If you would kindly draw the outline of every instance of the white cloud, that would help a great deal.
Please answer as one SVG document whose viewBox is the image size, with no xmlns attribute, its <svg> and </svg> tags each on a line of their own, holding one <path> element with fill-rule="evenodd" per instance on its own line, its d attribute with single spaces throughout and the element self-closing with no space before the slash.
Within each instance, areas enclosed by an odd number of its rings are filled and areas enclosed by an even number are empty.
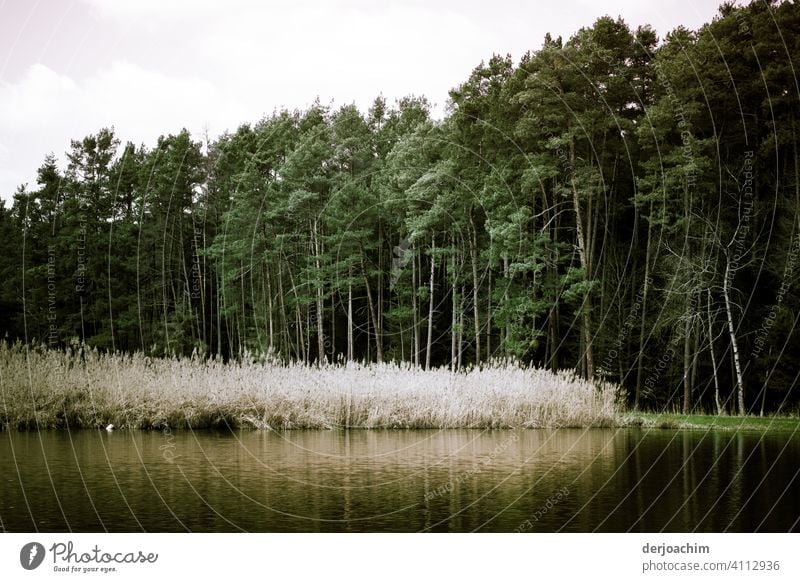
<svg viewBox="0 0 800 582">
<path fill-rule="evenodd" d="M 6 132 L 15 133 L 21 133 L 29 130 L 39 124 L 45 123 L 49 126 L 54 122 L 52 107 L 55 102 L 65 104 L 71 101 L 70 95 L 76 91 L 75 83 L 67 77 L 58 74 L 41 64 L 35 64 L 28 69 L 27 73 L 20 83 L 13 85 L 8 83 L 0 88 L 0 125 L 5 136 Z M 72 113 L 70 110 L 63 113 Z"/>
<path fill-rule="evenodd" d="M 42 162 L 45 154 L 52 152 L 62 158 L 72 139 L 78 139 L 102 128 L 113 126 L 122 141 L 152 143 L 158 135 L 177 132 L 184 127 L 200 136 L 206 128 L 217 134 L 228 127 L 235 127 L 243 118 L 244 112 L 235 99 L 206 80 L 171 76 L 147 70 L 129 62 L 119 61 L 86 79 L 78 81 L 57 73 L 40 64 L 32 65 L 19 83 L 0 86 L 0 182 L 3 198 L 9 199 L 19 182 L 34 183 L 36 169 Z"/>
</svg>

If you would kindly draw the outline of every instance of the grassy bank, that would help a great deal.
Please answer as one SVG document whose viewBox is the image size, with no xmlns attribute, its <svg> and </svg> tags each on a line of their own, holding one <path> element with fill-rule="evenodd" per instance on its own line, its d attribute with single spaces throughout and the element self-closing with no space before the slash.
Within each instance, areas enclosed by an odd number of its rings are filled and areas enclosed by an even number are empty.
<svg viewBox="0 0 800 582">
<path fill-rule="evenodd" d="M 751 416 L 684 415 L 678 414 L 643 413 L 631 413 L 622 415 L 620 423 L 624 426 L 639 426 L 653 428 L 734 430 L 779 431 L 800 432 L 800 418 L 795 416 L 767 416 L 763 417 Z"/>
<path fill-rule="evenodd" d="M 64 352 L 35 350 L 20 346 L 0 348 L 0 425 L 20 429 L 103 427 L 110 423 L 120 428 L 155 429 L 247 428 L 270 429 L 363 427 L 368 428 L 472 428 L 612 426 L 618 421 L 620 410 L 614 385 L 594 386 L 568 372 L 558 374 L 506 364 L 454 373 L 444 369 L 426 371 L 396 364 L 328 366 L 321 368 L 250 361 L 226 364 L 200 359 L 153 359 L 140 355 L 87 354 L 85 362 Z"/>
</svg>

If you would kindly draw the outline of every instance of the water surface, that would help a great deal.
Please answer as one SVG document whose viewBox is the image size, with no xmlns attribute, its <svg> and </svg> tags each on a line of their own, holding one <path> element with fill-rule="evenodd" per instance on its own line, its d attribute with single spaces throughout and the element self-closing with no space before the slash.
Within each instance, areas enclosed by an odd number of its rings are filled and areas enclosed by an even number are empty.
<svg viewBox="0 0 800 582">
<path fill-rule="evenodd" d="M 621 531 L 795 531 L 800 517 L 800 438 L 788 433 L 747 433 L 629 429 L 491 431 L 467 430 L 395 431 L 181 432 L 95 431 L 26 433 L 0 432 L 0 530 L 53 532 L 120 531 L 404 532 Z"/>
</svg>

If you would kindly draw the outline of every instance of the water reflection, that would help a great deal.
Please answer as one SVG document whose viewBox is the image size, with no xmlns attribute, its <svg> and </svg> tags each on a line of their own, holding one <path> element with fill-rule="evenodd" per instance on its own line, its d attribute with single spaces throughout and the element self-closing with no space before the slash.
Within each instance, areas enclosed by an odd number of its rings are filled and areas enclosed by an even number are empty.
<svg viewBox="0 0 800 582">
<path fill-rule="evenodd" d="M 0 526 L 7 531 L 679 531 L 787 531 L 797 529 L 798 458 L 800 439 L 788 435 L 629 429 L 510 431 L 320 431 L 212 433 L 156 433 L 96 431 L 0 434 Z"/>
</svg>

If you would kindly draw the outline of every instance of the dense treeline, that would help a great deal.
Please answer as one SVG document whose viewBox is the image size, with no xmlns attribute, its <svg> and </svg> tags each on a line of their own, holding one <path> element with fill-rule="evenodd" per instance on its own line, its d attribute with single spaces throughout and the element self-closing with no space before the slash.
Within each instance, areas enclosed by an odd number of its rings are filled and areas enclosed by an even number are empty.
<svg viewBox="0 0 800 582">
<path fill-rule="evenodd" d="M 679 28 L 660 40 L 647 25 L 631 30 L 623 21 L 605 17 L 565 41 L 547 36 L 542 47 L 516 62 L 496 55 L 451 92 L 447 117 L 434 121 L 426 98 L 409 97 L 391 106 L 379 97 L 364 115 L 354 105 L 334 109 L 317 103 L 305 111 L 281 111 L 209 143 L 197 143 L 186 131 L 160 138 L 154 148 L 121 145 L 109 129 L 72 143 L 63 172 L 53 155 L 43 161 L 35 188 L 20 187 L 11 208 L 0 208 L 2 325 L 10 338 L 62 348 L 77 340 L 97 349 L 236 357 L 246 351 L 312 363 L 327 360 L 410 361 L 419 366 L 467 366 L 507 356 L 552 369 L 575 368 L 584 376 L 621 382 L 633 406 L 756 412 L 797 406 L 792 391 L 799 372 L 800 191 L 797 134 L 800 10 L 796 2 L 756 2 L 746 7 L 722 6 L 718 18 L 697 32 Z"/>
</svg>

